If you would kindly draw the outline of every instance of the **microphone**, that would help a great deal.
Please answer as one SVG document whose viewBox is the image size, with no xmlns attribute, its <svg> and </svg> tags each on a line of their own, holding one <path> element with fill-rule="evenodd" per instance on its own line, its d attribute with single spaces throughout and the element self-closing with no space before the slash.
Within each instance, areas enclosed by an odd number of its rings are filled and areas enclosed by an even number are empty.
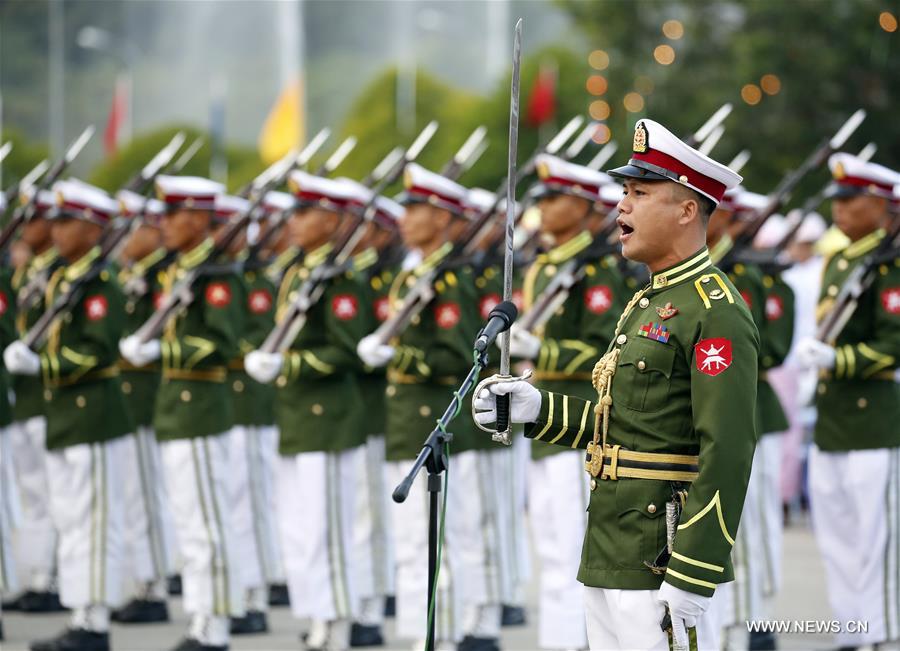
<svg viewBox="0 0 900 651">
<path fill-rule="evenodd" d="M 491 311 L 488 317 L 488 321 L 478 334 L 474 344 L 474 349 L 479 353 L 483 353 L 495 340 L 499 334 L 509 329 L 519 314 L 515 305 L 510 301 L 503 301 L 494 307 Z"/>
</svg>

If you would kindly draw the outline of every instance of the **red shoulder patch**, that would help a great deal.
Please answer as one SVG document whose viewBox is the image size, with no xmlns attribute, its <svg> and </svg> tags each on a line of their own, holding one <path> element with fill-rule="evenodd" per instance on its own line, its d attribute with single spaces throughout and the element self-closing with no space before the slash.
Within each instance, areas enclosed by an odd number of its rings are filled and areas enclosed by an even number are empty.
<svg viewBox="0 0 900 651">
<path fill-rule="evenodd" d="M 374 312 L 376 319 L 380 322 L 386 321 L 390 312 L 390 306 L 389 299 L 385 296 L 377 298 L 374 304 Z"/>
<path fill-rule="evenodd" d="M 492 293 L 481 298 L 479 302 L 479 311 L 482 319 L 487 319 L 490 313 L 501 301 L 501 297 L 497 293 Z"/>
<path fill-rule="evenodd" d="M 697 370 L 705 374 L 712 376 L 716 376 L 725 371 L 732 364 L 732 345 L 729 339 L 723 338 L 711 338 L 700 340 L 695 346 L 695 357 Z"/>
<path fill-rule="evenodd" d="M 255 314 L 262 314 L 268 312 L 272 308 L 273 300 L 270 292 L 265 289 L 257 289 L 250 292 L 248 296 L 248 306 L 250 311 Z"/>
<path fill-rule="evenodd" d="M 339 319 L 344 321 L 352 319 L 358 314 L 358 301 L 356 296 L 349 294 L 341 294 L 333 297 L 331 303 L 333 314 Z"/>
<path fill-rule="evenodd" d="M 584 299 L 589 311 L 596 314 L 602 314 L 609 310 L 612 306 L 613 294 L 610 286 L 601 285 L 588 288 L 585 292 Z"/>
<path fill-rule="evenodd" d="M 453 302 L 441 303 L 435 307 L 435 321 L 438 326 L 444 329 L 449 329 L 456 326 L 459 322 L 461 318 L 461 310 L 459 305 Z"/>
<path fill-rule="evenodd" d="M 163 299 L 165 295 L 162 291 L 158 291 L 153 293 L 152 301 L 153 303 L 154 309 L 158 310 L 162 305 Z"/>
<path fill-rule="evenodd" d="M 894 287 L 883 290 L 881 294 L 881 300 L 883 308 L 890 314 L 900 314 L 900 287 Z"/>
<path fill-rule="evenodd" d="M 5 292 L 0 292 L 0 315 L 5 314 L 9 306 L 9 301 L 7 296 Z"/>
<path fill-rule="evenodd" d="M 779 296 L 775 295 L 771 295 L 766 297 L 766 304 L 765 308 L 767 320 L 772 321 L 780 319 L 784 313 L 784 308 L 783 299 Z"/>
<path fill-rule="evenodd" d="M 749 292 L 745 290 L 744 290 L 739 293 L 749 308 L 752 308 L 752 298 Z"/>
<path fill-rule="evenodd" d="M 87 318 L 91 321 L 97 321 L 106 317 L 108 313 L 108 301 L 106 297 L 102 295 L 94 295 L 86 299 L 84 305 Z"/>
<path fill-rule="evenodd" d="M 230 304 L 232 297 L 231 289 L 227 283 L 221 282 L 213 282 L 208 285 L 205 292 L 205 296 L 207 303 L 215 307 L 224 307 Z"/>
</svg>

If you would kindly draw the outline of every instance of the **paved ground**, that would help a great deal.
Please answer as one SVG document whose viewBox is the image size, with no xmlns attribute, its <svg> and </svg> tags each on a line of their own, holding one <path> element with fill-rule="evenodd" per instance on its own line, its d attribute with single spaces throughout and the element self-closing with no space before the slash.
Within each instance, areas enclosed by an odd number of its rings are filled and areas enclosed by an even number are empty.
<svg viewBox="0 0 900 651">
<path fill-rule="evenodd" d="M 778 602 L 776 618 L 786 620 L 817 620 L 830 619 L 820 558 L 810 531 L 804 525 L 786 530 L 784 573 L 784 589 Z M 115 651 L 162 651 L 172 647 L 185 629 L 187 621 L 180 607 L 180 600 L 172 600 L 173 624 L 135 627 L 114 626 L 112 635 Z M 298 636 L 305 623 L 292 619 L 284 608 L 272 611 L 270 622 L 272 634 L 235 639 L 231 649 L 240 650 L 269 651 L 300 648 Z M 25 651 L 28 640 L 54 634 L 65 624 L 66 616 L 25 616 L 8 613 L 3 618 L 7 640 L 0 645 L 3 651 Z M 530 651 L 536 649 L 536 614 L 533 610 L 535 597 L 533 590 L 528 603 L 531 608 L 529 626 L 504 630 L 503 648 L 508 651 Z M 781 649 L 826 649 L 833 646 L 827 635 L 788 635 L 781 638 Z M 390 625 L 387 631 L 389 639 L 388 649 L 395 650 L 404 649 L 393 636 L 393 632 Z"/>
</svg>

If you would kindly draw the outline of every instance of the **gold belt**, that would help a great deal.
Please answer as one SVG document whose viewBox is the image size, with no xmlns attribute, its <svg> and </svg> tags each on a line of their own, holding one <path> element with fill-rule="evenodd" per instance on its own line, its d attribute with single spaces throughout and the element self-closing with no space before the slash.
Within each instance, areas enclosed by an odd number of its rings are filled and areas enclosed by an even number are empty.
<svg viewBox="0 0 900 651">
<path fill-rule="evenodd" d="M 61 388 L 98 380 L 107 379 L 119 376 L 120 372 L 118 367 L 115 366 L 105 367 L 106 368 L 96 369 L 88 372 L 75 378 L 65 378 L 54 381 L 49 384 L 53 388 Z"/>
<path fill-rule="evenodd" d="M 895 370 L 884 370 L 867 377 L 846 378 L 865 381 L 873 380 L 882 381 L 895 381 Z M 819 380 L 829 381 L 834 379 L 832 370 L 822 369 L 819 373 Z"/>
<path fill-rule="evenodd" d="M 158 364 L 150 364 L 143 366 L 136 366 L 123 359 L 120 359 L 117 364 L 121 371 L 130 373 L 135 372 L 142 373 L 160 373 L 160 368 Z"/>
<path fill-rule="evenodd" d="M 458 382 L 456 376 L 446 376 L 434 378 L 423 378 L 419 376 L 401 373 L 390 368 L 387 372 L 387 378 L 389 383 L 407 385 L 433 383 L 442 385 L 453 386 Z"/>
<path fill-rule="evenodd" d="M 224 382 L 226 379 L 226 369 L 223 367 L 216 367 L 204 370 L 188 370 L 167 368 L 162 371 L 162 378 L 165 380 L 189 380 L 213 382 Z"/>
<path fill-rule="evenodd" d="M 591 381 L 593 375 L 589 372 L 579 372 L 567 373 L 559 371 L 534 371 L 533 378 L 538 381 L 544 380 L 549 381 Z"/>
<path fill-rule="evenodd" d="M 232 360 L 229 362 L 228 367 L 229 370 L 238 371 L 245 371 L 244 361 L 244 357 L 240 357 Z"/>
<path fill-rule="evenodd" d="M 588 444 L 585 466 L 586 471 L 593 476 L 615 481 L 622 478 L 632 478 L 692 482 L 698 477 L 699 456 L 663 453 L 637 452 L 625 449 L 618 445 L 610 446 L 605 444 L 602 455 L 596 452 L 597 446 L 592 442 Z"/>
</svg>

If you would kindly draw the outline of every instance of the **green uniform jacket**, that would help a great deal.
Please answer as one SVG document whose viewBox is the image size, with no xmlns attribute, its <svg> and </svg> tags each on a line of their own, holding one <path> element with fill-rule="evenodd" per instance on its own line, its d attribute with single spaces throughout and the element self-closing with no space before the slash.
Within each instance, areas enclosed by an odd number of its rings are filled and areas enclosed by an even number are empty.
<svg viewBox="0 0 900 651">
<path fill-rule="evenodd" d="M 472 279 L 468 272 L 458 269 L 446 271 L 434 281 L 434 297 L 430 304 L 417 315 L 394 343 L 397 352 L 388 366 L 386 445 L 388 461 L 400 461 L 414 458 L 451 400 L 453 392 L 471 367 L 473 360 L 475 297 Z M 390 289 L 390 305 L 392 309 L 399 307 L 405 294 L 421 277 L 439 264 L 453 247 L 448 242 L 411 270 L 399 272 Z M 457 417 L 448 429 L 454 436 L 450 450 L 455 453 L 470 449 L 478 438 L 485 438 L 484 432 L 475 433 L 475 427 L 470 418 Z"/>
<path fill-rule="evenodd" d="M 815 444 L 824 451 L 840 451 L 896 447 L 900 445 L 900 384 L 894 381 L 894 372 L 900 359 L 900 255 L 880 263 L 874 284 L 861 295 L 857 309 L 835 342 L 836 361 L 834 370 L 822 374 L 816 402 L 818 414 L 814 435 Z M 828 260 L 825 268 L 818 314 L 820 320 L 831 308 L 835 297 L 849 274 L 878 244 L 884 236 L 884 231 L 880 230 L 852 244 Z"/>
<path fill-rule="evenodd" d="M 616 355 L 605 443 L 636 452 L 699 455 L 699 475 L 688 485 L 661 479 L 629 478 L 592 480 L 586 536 L 578 579 L 589 586 L 622 589 L 657 589 L 664 577 L 649 568 L 666 544 L 665 508 L 677 486 L 689 490 L 664 580 L 682 589 L 707 596 L 712 595 L 717 584 L 733 579 L 730 554 L 740 519 L 757 435 L 755 427 L 759 337 L 747 307 L 725 275 L 713 267 L 705 248 L 683 262 L 653 275 L 649 284 L 631 299 L 618 323 L 609 355 Z M 545 391 L 538 420 L 526 427 L 526 436 L 576 448 L 585 448 L 594 434 L 595 402 Z M 602 426 L 595 436 L 602 441 Z"/>
<path fill-rule="evenodd" d="M 275 424 L 275 412 L 276 390 L 273 386 L 257 382 L 244 371 L 243 356 L 261 345 L 274 326 L 275 308 L 275 288 L 265 274 L 257 270 L 244 270 L 238 284 L 240 290 L 237 299 L 245 316 L 243 331 L 239 341 L 240 355 L 230 363 L 228 374 L 234 405 L 234 421 L 236 425 L 253 426 L 266 426 Z"/>
<path fill-rule="evenodd" d="M 537 334 L 543 339 L 535 367 L 534 379 L 537 387 L 552 392 L 590 399 L 597 395 L 590 384 L 592 367 L 609 345 L 618 319 L 626 303 L 625 288 L 614 259 L 610 257 L 586 265 L 585 277 L 573 286 L 566 301 Z M 526 273 L 523 288 L 524 310 L 529 310 L 560 269 L 571 260 L 583 258 L 593 239 L 586 231 L 570 241 L 538 256 Z M 532 458 L 539 459 L 564 449 L 536 440 L 532 447 Z"/>
<path fill-rule="evenodd" d="M 41 374 L 44 385 L 45 412 L 47 416 L 46 448 L 52 450 L 82 444 L 104 442 L 126 434 L 134 430 L 122 393 L 118 365 L 118 344 L 125 327 L 124 297 L 110 270 L 104 270 L 85 283 L 81 297 L 65 316 L 52 325 L 40 354 Z M 58 268 L 50 277 L 45 294 L 45 304 L 50 305 L 76 281 L 84 275 L 99 255 L 99 248 L 95 248 L 75 263 Z"/>
<path fill-rule="evenodd" d="M 5 350 L 8 345 L 17 338 L 15 323 L 15 309 L 14 305 L 15 295 L 12 286 L 12 274 L 9 268 L 0 268 L 0 347 Z M 12 423 L 13 419 L 12 407 L 9 398 L 11 379 L 5 368 L 0 365 L 0 427 L 5 427 Z"/>
<path fill-rule="evenodd" d="M 133 333 L 151 316 L 155 309 L 155 304 L 161 294 L 161 285 L 164 268 L 168 265 L 169 257 L 166 250 L 161 248 L 126 269 L 120 270 L 118 277 L 126 298 L 125 308 L 126 316 L 125 335 Z M 153 423 L 155 398 L 160 381 L 160 365 L 155 363 L 140 367 L 135 367 L 126 360 L 120 358 L 119 363 L 122 373 L 122 389 L 126 399 L 126 404 L 136 426 L 143 427 L 151 427 Z"/>
<path fill-rule="evenodd" d="M 362 445 L 366 438 L 362 394 L 356 378 L 360 364 L 355 347 L 364 334 L 367 324 L 361 309 L 365 297 L 360 283 L 350 274 L 345 273 L 328 280 L 323 295 L 308 312 L 305 325 L 285 354 L 282 371 L 277 380 L 277 422 L 280 432 L 280 454 L 285 455 L 324 451 L 341 451 Z M 288 305 L 313 269 L 324 261 L 331 249 L 330 244 L 306 255 L 303 263 L 292 266 L 286 273 L 279 289 L 277 302 L 279 313 Z"/>
<path fill-rule="evenodd" d="M 223 269 L 218 269 L 197 278 L 192 287 L 193 299 L 189 305 L 166 324 L 161 340 L 162 376 L 155 404 L 154 423 L 157 439 L 162 441 L 208 436 L 227 432 L 235 422 L 230 389 L 226 383 L 228 362 L 238 355 L 238 338 L 243 326 L 242 306 L 236 297 L 241 294 L 236 274 Z M 212 240 L 208 239 L 192 250 L 179 255 L 163 274 L 162 287 L 164 293 L 170 291 L 177 281 L 207 258 L 213 246 Z"/>
<path fill-rule="evenodd" d="M 16 293 L 16 317 L 15 321 L 18 337 L 24 335 L 43 313 L 46 283 L 51 273 L 62 263 L 55 248 L 51 248 L 32 258 L 26 266 L 16 271 L 12 278 L 12 286 Z M 36 416 L 43 416 L 45 405 L 42 382 L 39 377 L 16 375 L 11 378 L 15 397 L 13 412 L 14 421 L 20 422 Z M 22 305 L 26 292 L 29 292 L 30 286 L 36 286 L 38 290 L 34 292 L 34 303 L 30 305 Z"/>
</svg>

